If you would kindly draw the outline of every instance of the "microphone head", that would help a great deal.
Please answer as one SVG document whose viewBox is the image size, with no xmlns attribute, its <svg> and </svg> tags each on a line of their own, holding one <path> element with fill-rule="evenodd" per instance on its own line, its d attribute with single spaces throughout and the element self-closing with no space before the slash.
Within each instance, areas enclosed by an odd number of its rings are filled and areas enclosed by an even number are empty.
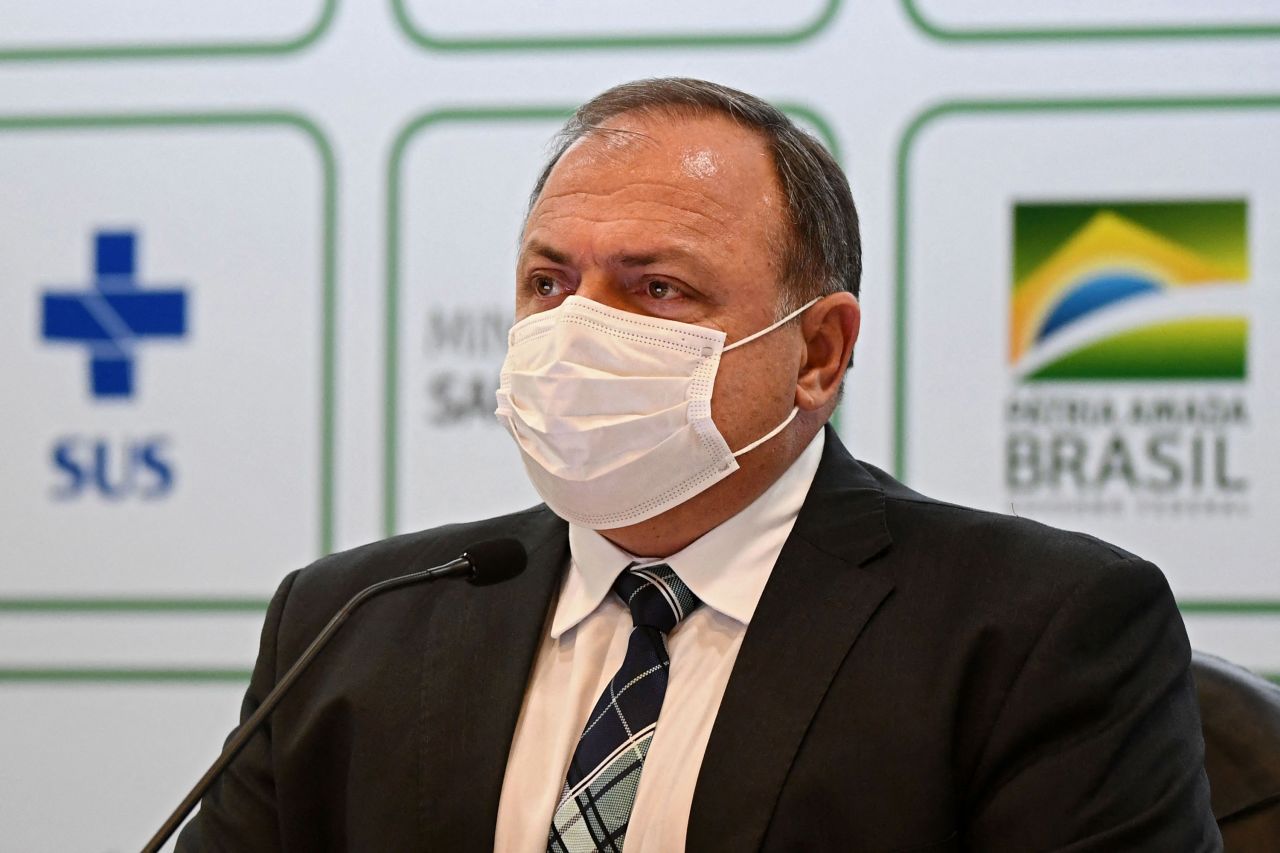
<svg viewBox="0 0 1280 853">
<path fill-rule="evenodd" d="M 462 556 L 472 565 L 472 573 L 468 580 L 474 585 L 487 585 L 501 582 L 512 578 L 524 571 L 527 561 L 527 553 L 521 542 L 511 537 L 480 542 L 468 547 Z"/>
</svg>

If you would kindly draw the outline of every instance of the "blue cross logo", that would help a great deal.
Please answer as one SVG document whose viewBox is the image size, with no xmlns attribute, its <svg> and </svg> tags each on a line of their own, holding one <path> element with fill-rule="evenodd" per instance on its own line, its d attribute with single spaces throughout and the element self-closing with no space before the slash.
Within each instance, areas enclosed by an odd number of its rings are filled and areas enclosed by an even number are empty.
<svg viewBox="0 0 1280 853">
<path fill-rule="evenodd" d="M 42 335 L 49 342 L 81 344 L 88 348 L 90 359 L 90 388 L 94 398 L 130 398 L 134 392 L 135 347 L 139 341 L 152 338 L 180 338 L 186 335 L 187 293 L 176 287 L 141 290 L 136 277 L 136 235 L 133 231 L 115 232 L 102 231 L 95 234 L 95 274 L 92 289 L 85 291 L 51 290 L 44 293 Z"/>
</svg>

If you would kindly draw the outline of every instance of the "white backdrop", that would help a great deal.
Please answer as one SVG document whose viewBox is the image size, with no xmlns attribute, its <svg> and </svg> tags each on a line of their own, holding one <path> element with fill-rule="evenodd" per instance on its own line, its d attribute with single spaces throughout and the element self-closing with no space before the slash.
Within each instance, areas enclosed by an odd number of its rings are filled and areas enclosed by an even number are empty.
<svg viewBox="0 0 1280 853">
<path fill-rule="evenodd" d="M 1194 644 L 1280 674 L 1279 463 L 1267 445 L 1280 426 L 1280 246 L 1280 167 L 1272 150 L 1280 128 L 1280 13 L 1271 2 L 981 3 L 953 0 L 657 3 L 640 8 L 561 0 L 534 3 L 319 0 L 273 3 L 114 2 L 0 0 L 0 486 L 0 851 L 136 850 L 213 757 L 236 718 L 265 602 L 282 574 L 320 555 L 396 532 L 518 508 L 535 500 L 490 410 L 511 309 L 511 265 L 526 192 L 564 111 L 614 83 L 643 76 L 692 75 L 727 83 L 783 104 L 838 151 L 864 219 L 864 331 L 839 428 L 857 454 L 936 496 L 1091 531 L 1158 561 L 1182 602 Z M 1008 355 L 1018 262 L 1040 244 L 1014 227 L 1026 208 L 1160 206 L 1171 221 L 1223 200 L 1243 207 L 1243 222 L 1209 221 L 1217 242 L 1164 233 L 1188 253 L 1242 255 L 1227 289 L 1177 303 L 1182 318 L 1225 318 L 1243 328 L 1243 365 L 1218 375 L 1037 381 Z M 1200 416 L 1152 425 L 1121 416 L 1082 424 L 1059 414 L 1030 425 L 1040 443 L 1085 442 L 1090 483 L 1068 477 L 1037 492 L 1016 489 L 1010 442 L 1025 431 L 1009 406 L 1030 403 L 1128 411 L 1135 405 L 1198 405 Z M 1074 345 L 1139 328 L 1174 303 L 1163 295 L 1102 308 L 1063 338 Z M 1148 442 L 1165 435 L 1182 468 L 1203 473 L 1166 493 L 1150 487 Z M 1151 270 L 1146 242 L 1120 242 L 1107 257 L 1109 271 Z M 1173 354 L 1187 369 L 1235 351 L 1215 338 Z M 1117 435 L 1136 474 L 1104 456 Z M 1226 400 L 1242 415 L 1224 421 L 1202 413 Z"/>
</svg>

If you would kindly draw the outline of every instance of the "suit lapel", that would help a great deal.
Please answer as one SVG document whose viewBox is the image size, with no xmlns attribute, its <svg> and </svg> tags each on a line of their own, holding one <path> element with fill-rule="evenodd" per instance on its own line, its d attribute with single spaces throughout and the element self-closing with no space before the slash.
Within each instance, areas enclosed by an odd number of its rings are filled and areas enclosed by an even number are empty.
<svg viewBox="0 0 1280 853">
<path fill-rule="evenodd" d="M 742 644 L 705 753 L 693 799 L 686 846 L 690 850 L 759 850 L 783 783 L 816 710 L 864 626 L 893 588 L 889 579 L 859 567 L 889 547 L 891 540 L 884 518 L 882 489 L 849 455 L 829 428 L 821 464 L 792 532 L 774 568 Z"/>
<path fill-rule="evenodd" d="M 568 558 L 567 526 L 546 509 L 516 534 L 530 552 L 526 570 L 514 580 L 483 589 L 455 584 L 456 596 L 442 602 L 425 648 L 421 702 L 422 714 L 420 830 L 430 849 L 491 851 L 505 766 L 528 679 L 542 634 L 549 606 Z"/>
</svg>

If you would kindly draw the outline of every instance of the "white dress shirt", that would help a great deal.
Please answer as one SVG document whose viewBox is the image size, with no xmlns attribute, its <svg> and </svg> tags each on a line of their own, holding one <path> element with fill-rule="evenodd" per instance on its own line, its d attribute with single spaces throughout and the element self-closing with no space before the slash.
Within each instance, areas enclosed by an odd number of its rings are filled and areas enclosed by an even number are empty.
<svg viewBox="0 0 1280 853">
<path fill-rule="evenodd" d="M 700 766 L 722 698 L 747 627 L 816 473 L 825 440 L 821 431 L 787 471 L 752 504 L 681 551 L 664 560 L 704 603 L 672 630 L 667 642 L 671 659 L 668 685 L 656 731 L 645 761 L 625 842 L 626 853 L 668 853 L 684 849 L 689 813 Z M 632 625 L 629 611 L 610 590 L 617 576 L 637 558 L 616 547 L 596 531 L 571 524 L 569 535 L 571 558 L 550 623 L 535 660 L 509 754 L 497 818 L 495 849 L 501 853 L 545 853 L 552 821 L 572 753 L 593 706 L 623 661 Z"/>
</svg>

